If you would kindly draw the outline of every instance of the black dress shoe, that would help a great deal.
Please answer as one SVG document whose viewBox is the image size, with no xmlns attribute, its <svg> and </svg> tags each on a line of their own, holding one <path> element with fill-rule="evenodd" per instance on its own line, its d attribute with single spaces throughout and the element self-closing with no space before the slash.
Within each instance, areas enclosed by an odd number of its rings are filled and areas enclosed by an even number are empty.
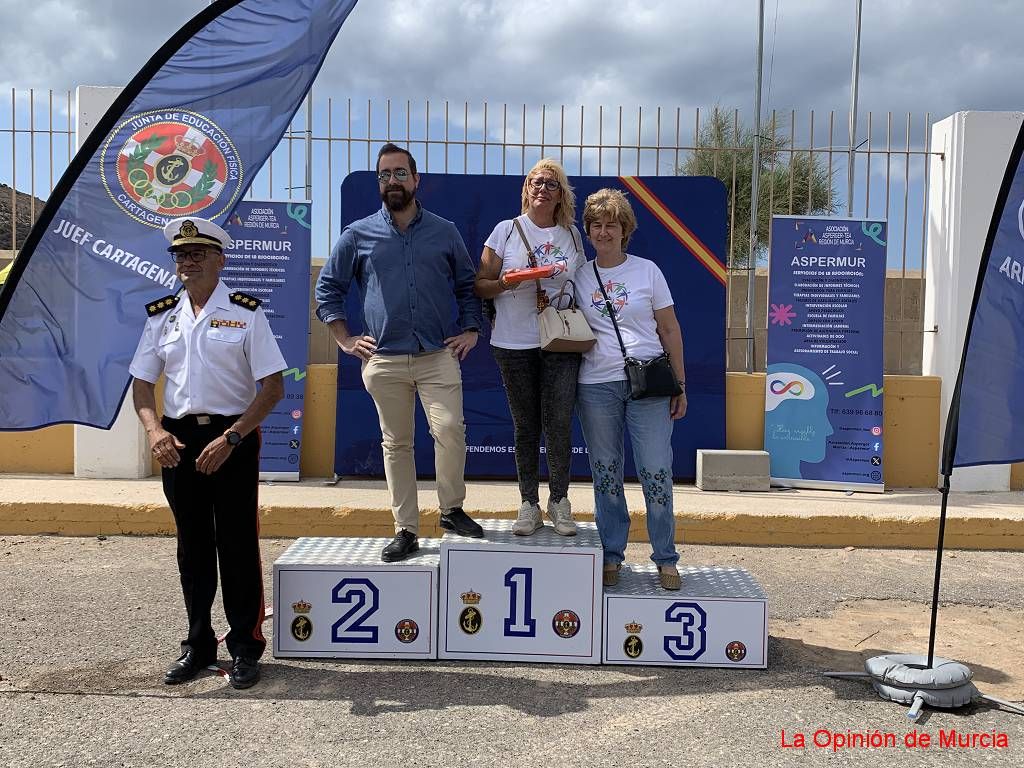
<svg viewBox="0 0 1024 768">
<path fill-rule="evenodd" d="M 481 538 L 485 535 L 482 527 L 468 516 L 461 507 L 455 507 L 447 510 L 441 514 L 440 521 L 440 526 L 446 530 L 455 532 L 462 536 Z"/>
<path fill-rule="evenodd" d="M 260 674 L 260 663 L 257 659 L 239 656 L 233 659 L 230 674 L 230 681 L 232 686 L 236 689 L 246 689 L 251 687 L 258 682 Z"/>
<path fill-rule="evenodd" d="M 382 560 L 385 562 L 392 562 L 404 560 L 410 555 L 419 550 L 418 540 L 417 535 L 405 529 L 401 529 L 392 541 L 382 550 Z"/>
<path fill-rule="evenodd" d="M 164 677 L 164 683 L 170 685 L 180 684 L 192 679 L 204 668 L 216 662 L 216 657 L 200 657 L 196 651 L 189 649 L 178 658 L 167 670 Z"/>
</svg>

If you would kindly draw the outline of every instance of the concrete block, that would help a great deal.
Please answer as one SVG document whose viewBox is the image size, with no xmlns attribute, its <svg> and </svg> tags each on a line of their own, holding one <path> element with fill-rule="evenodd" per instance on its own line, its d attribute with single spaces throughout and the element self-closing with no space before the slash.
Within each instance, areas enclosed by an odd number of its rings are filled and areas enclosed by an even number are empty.
<svg viewBox="0 0 1024 768">
<path fill-rule="evenodd" d="M 768 452 L 752 450 L 697 450 L 696 485 L 699 489 L 709 491 L 768 491 L 770 487 L 770 461 Z"/>
</svg>

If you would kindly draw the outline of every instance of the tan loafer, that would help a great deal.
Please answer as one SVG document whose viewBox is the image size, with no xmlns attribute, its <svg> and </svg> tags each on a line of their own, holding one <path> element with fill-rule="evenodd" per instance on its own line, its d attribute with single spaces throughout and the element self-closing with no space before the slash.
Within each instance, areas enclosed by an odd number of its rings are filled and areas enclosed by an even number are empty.
<svg viewBox="0 0 1024 768">
<path fill-rule="evenodd" d="M 659 578 L 661 587 L 666 590 L 675 591 L 681 589 L 681 577 L 675 565 L 658 566 Z"/>
<path fill-rule="evenodd" d="M 618 585 L 621 565 L 606 563 L 603 567 L 603 586 L 608 587 Z"/>
</svg>

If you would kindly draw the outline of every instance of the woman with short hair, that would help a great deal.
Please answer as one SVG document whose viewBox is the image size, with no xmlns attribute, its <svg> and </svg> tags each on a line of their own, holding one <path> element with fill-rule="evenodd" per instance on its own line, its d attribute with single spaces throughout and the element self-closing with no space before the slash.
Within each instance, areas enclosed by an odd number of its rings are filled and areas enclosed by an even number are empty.
<svg viewBox="0 0 1024 768">
<path fill-rule="evenodd" d="M 671 591 L 681 588 L 674 539 L 672 431 L 674 420 L 684 417 L 686 405 L 682 336 L 668 284 L 656 263 L 624 251 L 637 225 L 635 214 L 622 191 L 603 189 L 587 197 L 583 218 L 585 232 L 596 250 L 596 259 L 579 270 L 575 280 L 582 308 L 598 342 L 583 357 L 577 393 L 577 407 L 588 450 L 594 486 L 596 518 L 604 552 L 603 582 L 607 587 L 617 583 L 631 522 L 623 491 L 624 433 L 630 434 L 636 470 L 644 492 L 648 532 L 662 587 Z M 667 353 L 681 392 L 674 396 L 633 399 L 624 366 L 624 356 L 646 361 Z"/>
</svg>

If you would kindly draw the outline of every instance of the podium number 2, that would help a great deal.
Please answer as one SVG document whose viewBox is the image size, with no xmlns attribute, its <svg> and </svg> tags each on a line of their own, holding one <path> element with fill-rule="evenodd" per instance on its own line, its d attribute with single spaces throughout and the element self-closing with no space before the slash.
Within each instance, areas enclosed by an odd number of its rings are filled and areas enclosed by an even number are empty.
<svg viewBox="0 0 1024 768">
<path fill-rule="evenodd" d="M 507 571 L 504 578 L 504 584 L 509 590 L 509 614 L 504 620 L 504 635 L 508 637 L 536 637 L 536 620 L 531 616 L 532 610 L 532 592 L 533 572 L 532 568 L 517 567 Z"/>
<path fill-rule="evenodd" d="M 680 636 L 664 636 L 664 650 L 670 658 L 682 661 L 691 661 L 700 657 L 705 651 L 707 615 L 698 603 L 686 602 L 675 602 L 666 609 L 665 622 L 680 623 Z"/>
<path fill-rule="evenodd" d="M 332 626 L 332 643 L 378 643 L 378 627 L 364 625 L 365 621 L 379 609 L 379 591 L 373 583 L 364 578 L 344 578 L 332 589 L 332 602 L 344 604 L 351 603 L 352 607 L 337 621 Z"/>
</svg>

